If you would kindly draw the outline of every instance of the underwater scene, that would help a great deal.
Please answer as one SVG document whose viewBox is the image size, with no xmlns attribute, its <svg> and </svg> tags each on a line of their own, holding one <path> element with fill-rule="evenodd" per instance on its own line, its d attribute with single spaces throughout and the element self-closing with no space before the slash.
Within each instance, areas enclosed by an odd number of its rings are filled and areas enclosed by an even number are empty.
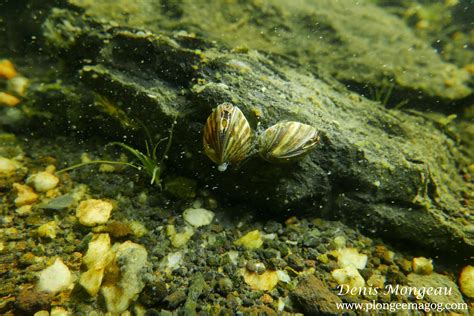
<svg viewBox="0 0 474 316">
<path fill-rule="evenodd" d="M 0 0 L 0 315 L 63 316 L 67 315 L 120 316 L 223 315 L 474 315 L 474 2 L 470 0 L 101 0 Z"/>
</svg>

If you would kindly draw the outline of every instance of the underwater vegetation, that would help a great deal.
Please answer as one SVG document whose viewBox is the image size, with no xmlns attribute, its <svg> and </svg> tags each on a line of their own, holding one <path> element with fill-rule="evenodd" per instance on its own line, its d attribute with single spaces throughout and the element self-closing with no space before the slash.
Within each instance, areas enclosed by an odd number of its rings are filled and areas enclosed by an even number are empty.
<svg viewBox="0 0 474 316">
<path fill-rule="evenodd" d="M 104 160 L 96 160 L 84 162 L 62 169 L 56 172 L 58 174 L 69 171 L 84 166 L 92 164 L 116 164 L 128 166 L 144 172 L 150 179 L 150 184 L 158 186 L 161 190 L 161 173 L 164 168 L 164 162 L 171 147 L 174 127 L 176 123 L 175 119 L 169 129 L 169 136 L 161 139 L 155 143 L 145 126 L 143 127 L 149 140 L 145 140 L 145 151 L 143 152 L 131 146 L 121 142 L 111 142 L 105 146 L 118 146 L 122 148 L 127 152 L 132 155 L 135 160 L 134 162 L 127 162 Z M 159 147 L 163 142 L 167 142 L 160 156 L 157 153 Z"/>
</svg>

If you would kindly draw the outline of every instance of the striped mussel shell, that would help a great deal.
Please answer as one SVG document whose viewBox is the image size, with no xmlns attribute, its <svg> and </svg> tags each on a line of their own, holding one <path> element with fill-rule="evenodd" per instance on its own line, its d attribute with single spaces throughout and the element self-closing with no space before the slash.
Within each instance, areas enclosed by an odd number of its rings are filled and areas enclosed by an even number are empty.
<svg viewBox="0 0 474 316">
<path fill-rule="evenodd" d="M 298 122 L 290 121 L 288 122 L 281 122 L 274 125 L 265 130 L 258 138 L 258 148 L 260 156 L 264 159 L 271 162 L 290 162 L 302 157 L 311 150 L 318 144 L 320 138 L 319 133 L 314 127 Z"/>
<path fill-rule="evenodd" d="M 218 171 L 226 171 L 228 164 L 236 165 L 248 157 L 252 149 L 252 131 L 248 122 L 243 113 L 235 106 L 229 103 L 223 103 L 218 106 L 207 119 L 204 129 L 203 138 L 204 152 L 212 161 L 218 165 Z"/>
</svg>

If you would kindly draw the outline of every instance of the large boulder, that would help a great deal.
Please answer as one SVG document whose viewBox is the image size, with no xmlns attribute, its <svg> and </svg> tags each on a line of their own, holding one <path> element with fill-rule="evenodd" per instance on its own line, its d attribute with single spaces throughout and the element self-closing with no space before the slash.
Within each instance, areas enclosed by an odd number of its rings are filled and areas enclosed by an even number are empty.
<svg viewBox="0 0 474 316">
<path fill-rule="evenodd" d="M 456 139 L 445 132 L 445 125 L 434 122 L 422 112 L 390 110 L 351 91 L 328 74 L 278 56 L 270 57 L 255 50 L 242 48 L 230 50 L 186 31 L 169 32 L 117 26 L 109 20 L 100 21 L 72 8 L 53 8 L 42 22 L 38 41 L 45 50 L 57 53 L 60 62 L 47 60 L 55 70 L 54 80 L 65 77 L 68 89 L 58 85 L 32 85 L 30 95 L 42 112 L 49 112 L 55 121 L 97 126 L 106 121 L 108 128 L 133 129 L 134 119 L 139 119 L 154 133 L 163 133 L 179 114 L 168 170 L 198 178 L 204 184 L 230 200 L 276 216 L 297 210 L 311 212 L 329 218 L 339 218 L 372 233 L 393 239 L 409 241 L 436 252 L 443 251 L 458 256 L 466 256 L 474 251 L 474 241 L 467 212 L 462 203 L 469 185 L 460 173 L 467 160 Z M 280 121 L 295 120 L 315 126 L 322 134 L 321 144 L 305 158 L 293 164 L 271 164 L 255 157 L 221 174 L 202 153 L 202 126 L 214 107 L 223 102 L 232 102 L 242 110 L 254 130 L 267 127 Z M 421 72 L 433 73 L 446 66 L 413 38 L 415 48 L 420 47 L 436 64 L 398 62 Z M 441 89 L 435 76 L 428 75 L 420 85 L 435 89 L 425 94 L 453 98 L 461 97 L 467 90 L 459 83 L 460 94 Z M 57 112 L 54 101 L 59 94 L 62 100 L 73 99 L 68 108 L 72 114 Z M 343 28 L 341 13 L 338 18 L 326 20 L 336 29 Z M 352 10 L 361 16 L 363 7 L 383 13 L 367 3 Z M 333 2 L 322 2 L 319 15 L 326 14 Z M 399 48 L 402 33 L 391 41 L 385 45 Z M 395 24 L 409 34 L 394 17 L 389 17 L 388 30 Z M 336 66 L 338 71 L 346 71 L 344 63 Z M 397 82 L 411 81 L 398 76 Z M 360 45 L 351 48 L 351 55 Z M 44 80 L 53 80 L 45 74 Z"/>
</svg>

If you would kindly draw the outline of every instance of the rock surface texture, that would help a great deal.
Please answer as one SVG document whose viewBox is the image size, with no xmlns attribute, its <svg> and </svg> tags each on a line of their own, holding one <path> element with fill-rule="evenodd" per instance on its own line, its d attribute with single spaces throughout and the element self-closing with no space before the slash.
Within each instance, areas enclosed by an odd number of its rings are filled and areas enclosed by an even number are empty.
<svg viewBox="0 0 474 316">
<path fill-rule="evenodd" d="M 160 13 L 152 20 L 144 18 L 157 9 L 151 1 L 142 1 L 132 7 L 126 2 L 121 7 L 109 1 L 72 0 L 62 7 L 43 8 L 38 28 L 19 31 L 23 36 L 32 32 L 39 40 L 34 44 L 61 57 L 57 62 L 43 57 L 41 67 L 54 69 L 54 75 L 37 68 L 38 77 L 29 92 L 32 102 L 29 107 L 42 114 L 32 126 L 60 127 L 69 122 L 77 128 L 92 132 L 99 126 L 109 137 L 137 129 L 134 119 L 139 119 L 154 132 L 163 132 L 178 115 L 169 168 L 198 179 L 232 201 L 245 201 L 250 206 L 276 216 L 284 212 L 302 210 L 330 218 L 337 218 L 384 238 L 413 242 L 434 252 L 446 252 L 462 258 L 474 252 L 474 236 L 469 227 L 470 216 L 464 204 L 469 186 L 461 171 L 468 163 L 470 149 L 459 147 L 460 139 L 446 132 L 445 126 L 419 111 L 390 109 L 347 89 L 344 84 L 369 85 L 379 89 L 383 79 L 393 83 L 396 91 L 420 95 L 425 99 L 455 100 L 465 98 L 470 94 L 465 71 L 445 62 L 427 45 L 415 37 L 399 19 L 364 1 L 349 7 L 333 1 L 320 1 L 317 5 L 302 1 L 277 1 L 272 4 L 222 7 L 213 0 L 198 10 L 208 14 L 218 7 L 224 15 L 209 25 L 206 14 L 189 16 L 195 5 L 188 1 L 175 5 L 176 16 L 164 18 L 159 24 Z M 255 157 L 221 174 L 202 153 L 202 126 L 213 107 L 223 102 L 231 102 L 242 110 L 254 130 L 259 126 L 266 128 L 280 121 L 293 120 L 312 125 L 321 132 L 321 144 L 300 162 L 286 165 L 270 164 Z M 251 41 L 245 41 L 245 33 L 253 37 L 260 22 L 265 30 Z M 263 15 L 256 20 L 245 20 L 249 8 Z M 235 17 L 230 25 L 225 23 L 234 12 L 242 12 L 242 21 Z M 292 35 L 303 31 L 311 38 L 302 40 Z M 33 9 L 27 13 L 19 13 L 20 18 L 40 12 Z M 130 13 L 127 17 L 116 12 L 117 7 Z M 284 38 L 275 39 L 270 26 Z M 68 109 L 57 114 L 59 107 Z"/>
</svg>

